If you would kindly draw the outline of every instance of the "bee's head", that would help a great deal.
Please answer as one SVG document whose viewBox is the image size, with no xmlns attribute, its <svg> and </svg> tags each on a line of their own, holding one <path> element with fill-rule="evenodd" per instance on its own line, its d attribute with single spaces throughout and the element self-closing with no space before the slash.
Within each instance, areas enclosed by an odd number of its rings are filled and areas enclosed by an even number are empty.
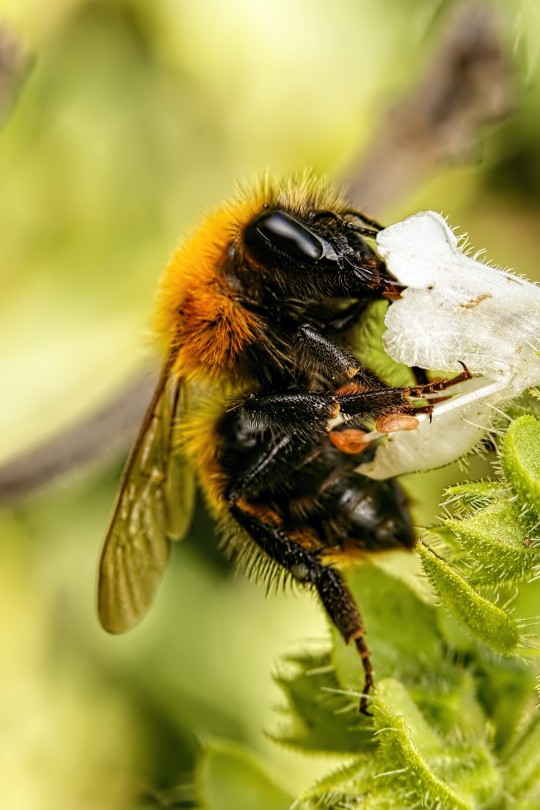
<svg viewBox="0 0 540 810">
<path fill-rule="evenodd" d="M 267 206 L 247 224 L 242 234 L 242 248 L 248 264 L 255 267 L 269 283 L 275 284 L 282 292 L 297 295 L 303 291 L 323 296 L 372 297 L 397 297 L 399 285 L 390 276 L 383 261 L 375 254 L 363 237 L 367 235 L 373 237 L 377 232 L 356 225 L 345 216 L 333 211 L 315 210 L 299 213 Z"/>
</svg>

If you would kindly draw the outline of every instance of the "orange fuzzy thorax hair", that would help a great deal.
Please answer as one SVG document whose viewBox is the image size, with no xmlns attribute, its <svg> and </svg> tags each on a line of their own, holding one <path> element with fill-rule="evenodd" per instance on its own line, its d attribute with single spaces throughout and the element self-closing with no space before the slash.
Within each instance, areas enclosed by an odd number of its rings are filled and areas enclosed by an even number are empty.
<svg viewBox="0 0 540 810">
<path fill-rule="evenodd" d="M 246 347 L 255 340 L 258 325 L 256 317 L 242 306 L 231 290 L 223 273 L 229 248 L 234 243 L 241 251 L 241 239 L 244 226 L 266 206 L 282 207 L 300 212 L 308 208 L 332 208 L 340 203 L 331 189 L 322 181 L 307 174 L 297 177 L 292 177 L 285 183 L 275 183 L 264 177 L 250 192 L 240 191 L 237 198 L 211 213 L 174 253 L 167 267 L 160 286 L 154 323 L 154 327 L 167 351 L 176 354 L 173 369 L 175 375 L 189 380 L 201 375 L 225 378 L 238 369 L 238 361 Z"/>
<path fill-rule="evenodd" d="M 229 245 L 238 237 L 241 221 L 255 213 L 255 207 L 230 205 L 217 210 L 211 214 L 174 253 L 168 265 L 160 287 L 154 325 L 165 346 L 177 351 L 173 372 L 180 377 L 191 378 L 199 373 L 227 374 L 236 354 L 252 340 L 254 323 L 251 315 L 235 302 L 224 280 L 220 276 Z"/>
</svg>

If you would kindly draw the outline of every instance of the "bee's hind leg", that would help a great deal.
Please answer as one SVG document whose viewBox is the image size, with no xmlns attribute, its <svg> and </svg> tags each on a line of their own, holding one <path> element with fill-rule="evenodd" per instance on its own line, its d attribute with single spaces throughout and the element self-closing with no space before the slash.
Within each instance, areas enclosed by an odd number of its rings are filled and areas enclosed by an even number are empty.
<svg viewBox="0 0 540 810">
<path fill-rule="evenodd" d="M 365 631 L 361 617 L 352 595 L 340 573 L 333 567 L 322 564 L 315 554 L 307 550 L 290 538 L 274 520 L 265 516 L 263 511 L 257 514 L 257 505 L 235 500 L 229 503 L 229 511 L 238 524 L 247 532 L 261 550 L 271 559 L 286 570 L 299 582 L 315 588 L 328 615 L 347 644 L 353 640 L 361 658 L 364 671 L 364 685 L 359 706 L 360 712 L 368 716 L 368 695 L 374 684 L 373 669 L 368 648 L 365 641 Z"/>
</svg>

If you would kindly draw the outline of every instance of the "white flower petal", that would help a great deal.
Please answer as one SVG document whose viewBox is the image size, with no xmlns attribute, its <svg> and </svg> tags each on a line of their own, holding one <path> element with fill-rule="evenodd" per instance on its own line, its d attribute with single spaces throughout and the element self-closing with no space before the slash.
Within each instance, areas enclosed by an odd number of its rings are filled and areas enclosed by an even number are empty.
<svg viewBox="0 0 540 810">
<path fill-rule="evenodd" d="M 416 431 L 393 434 L 382 442 L 373 461 L 360 467 L 360 471 L 377 478 L 441 466 L 463 455 L 472 448 L 492 422 L 495 403 L 518 395 L 528 388 L 540 384 L 540 360 L 538 353 L 540 334 L 540 287 L 520 277 L 485 264 L 461 252 L 456 236 L 439 214 L 427 211 L 418 213 L 380 232 L 377 238 L 378 248 L 390 271 L 406 288 L 400 299 L 390 304 L 385 321 L 387 328 L 383 341 L 388 354 L 395 360 L 409 366 L 460 372 L 464 363 L 478 378 L 460 386 L 460 393 L 435 408 L 432 422 L 424 418 Z"/>
</svg>

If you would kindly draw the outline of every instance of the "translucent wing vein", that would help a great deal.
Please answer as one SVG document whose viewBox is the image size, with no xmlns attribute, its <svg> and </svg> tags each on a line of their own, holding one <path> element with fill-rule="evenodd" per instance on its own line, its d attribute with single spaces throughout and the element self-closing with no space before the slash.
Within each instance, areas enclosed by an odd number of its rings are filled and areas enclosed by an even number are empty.
<svg viewBox="0 0 540 810">
<path fill-rule="evenodd" d="M 170 539 L 181 539 L 189 524 L 193 502 L 194 486 L 192 474 L 175 446 L 175 425 L 186 409 L 187 391 L 170 373 L 172 358 L 165 365 L 149 407 L 125 468 L 112 520 L 106 537 L 99 567 L 98 610 L 101 623 L 108 632 L 120 633 L 129 629 L 143 617 L 149 607 L 169 557 Z"/>
</svg>

